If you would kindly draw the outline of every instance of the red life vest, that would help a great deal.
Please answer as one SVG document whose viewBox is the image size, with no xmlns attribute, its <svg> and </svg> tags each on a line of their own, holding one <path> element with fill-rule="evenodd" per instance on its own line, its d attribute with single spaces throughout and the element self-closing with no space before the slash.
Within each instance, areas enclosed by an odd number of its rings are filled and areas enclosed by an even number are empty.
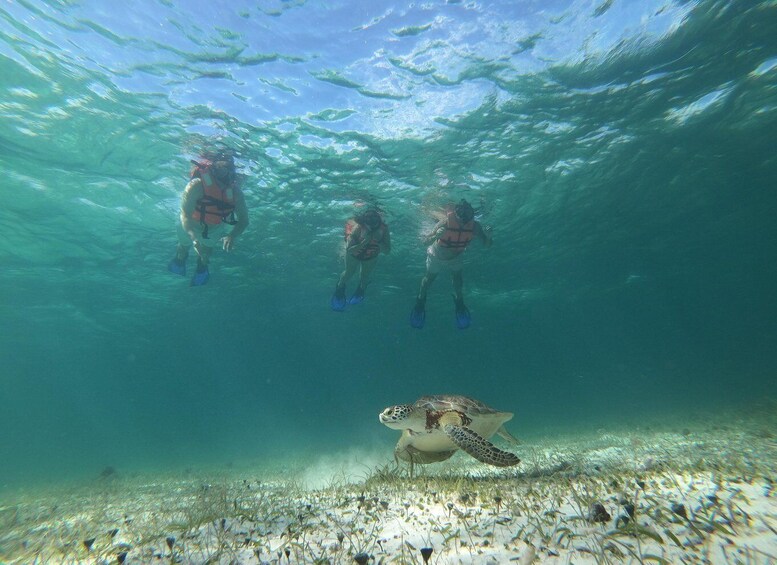
<svg viewBox="0 0 777 565">
<path fill-rule="evenodd" d="M 464 224 L 460 224 L 454 212 L 448 212 L 445 230 L 437 242 L 441 246 L 451 249 L 457 254 L 463 252 L 466 247 L 474 237 L 474 219 Z"/>
<path fill-rule="evenodd" d="M 354 257 L 362 261 L 371 259 L 380 253 L 380 242 L 384 239 L 386 227 L 385 223 L 381 222 L 381 226 L 376 230 L 372 231 L 369 243 L 361 249 L 354 252 L 350 252 Z M 355 220 L 351 219 L 345 223 L 344 237 L 346 242 L 353 231 L 359 225 Z M 361 243 L 363 240 L 363 232 L 360 232 L 360 239 L 355 243 Z"/>
<path fill-rule="evenodd" d="M 231 186 L 224 189 L 213 178 L 210 172 L 210 162 L 206 161 L 202 163 L 194 162 L 195 166 L 190 174 L 190 178 L 200 178 L 203 186 L 204 194 L 197 202 L 195 210 L 192 215 L 194 219 L 205 225 L 216 225 L 224 222 L 231 225 L 237 224 L 234 214 L 235 207 L 234 190 Z"/>
</svg>

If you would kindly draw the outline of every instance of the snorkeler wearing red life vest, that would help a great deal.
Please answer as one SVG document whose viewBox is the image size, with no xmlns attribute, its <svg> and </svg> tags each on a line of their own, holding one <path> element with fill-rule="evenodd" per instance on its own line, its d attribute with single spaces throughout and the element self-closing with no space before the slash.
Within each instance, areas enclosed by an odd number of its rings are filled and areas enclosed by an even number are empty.
<svg viewBox="0 0 777 565">
<path fill-rule="evenodd" d="M 233 248 L 235 239 L 245 230 L 249 222 L 247 209 L 243 193 L 237 185 L 234 160 L 230 154 L 222 152 L 205 159 L 200 162 L 193 161 L 194 165 L 190 175 L 191 179 L 183 192 L 178 230 L 178 244 L 176 255 L 168 265 L 168 269 L 173 273 L 185 276 L 189 246 L 193 246 L 198 256 L 197 269 L 191 281 L 191 286 L 200 286 L 206 284 L 209 278 L 208 264 L 213 248 L 220 243 L 225 251 L 230 252 Z M 226 225 L 231 225 L 232 229 L 226 234 Z"/>
<path fill-rule="evenodd" d="M 463 198 L 453 210 L 447 213 L 446 218 L 437 223 L 430 233 L 425 238 L 425 244 L 433 243 L 427 248 L 426 270 L 410 319 L 412 327 L 420 329 L 425 325 L 425 305 L 428 289 L 441 270 L 450 270 L 453 283 L 456 321 L 458 329 L 465 329 L 471 325 L 470 313 L 463 300 L 462 257 L 464 251 L 474 237 L 478 237 L 486 247 L 490 247 L 492 243 L 490 228 L 483 229 L 480 223 L 474 219 L 475 213 L 473 207 Z"/>
<path fill-rule="evenodd" d="M 331 308 L 336 311 L 341 311 L 345 309 L 347 303 L 357 304 L 363 301 L 370 274 L 376 265 L 378 255 L 382 252 L 388 254 L 391 250 L 390 235 L 388 225 L 384 223 L 378 211 L 374 209 L 369 209 L 347 221 L 345 228 L 345 269 L 340 276 L 334 293 L 330 301 Z M 356 290 L 350 299 L 346 302 L 346 285 L 358 268 L 360 272 L 360 279 Z"/>
</svg>

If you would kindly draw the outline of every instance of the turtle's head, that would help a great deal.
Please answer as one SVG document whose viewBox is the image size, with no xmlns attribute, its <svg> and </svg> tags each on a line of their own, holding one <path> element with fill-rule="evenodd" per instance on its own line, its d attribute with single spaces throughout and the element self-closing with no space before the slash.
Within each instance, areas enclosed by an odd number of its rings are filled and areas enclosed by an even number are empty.
<svg viewBox="0 0 777 565">
<path fill-rule="evenodd" d="M 412 406 L 405 404 L 391 406 L 383 410 L 379 417 L 380 422 L 392 429 L 405 429 L 409 427 L 408 422 L 410 416 L 412 412 Z"/>
</svg>

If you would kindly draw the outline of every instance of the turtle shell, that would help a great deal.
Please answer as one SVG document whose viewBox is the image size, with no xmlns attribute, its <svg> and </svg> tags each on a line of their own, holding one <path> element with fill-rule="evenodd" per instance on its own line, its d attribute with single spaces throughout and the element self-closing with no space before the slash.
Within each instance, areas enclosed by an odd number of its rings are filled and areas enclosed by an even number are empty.
<svg viewBox="0 0 777 565">
<path fill-rule="evenodd" d="M 453 410 L 464 413 L 471 417 L 482 415 L 496 414 L 500 412 L 475 399 L 460 395 L 431 395 L 419 398 L 413 405 L 415 409 L 439 411 Z"/>
</svg>

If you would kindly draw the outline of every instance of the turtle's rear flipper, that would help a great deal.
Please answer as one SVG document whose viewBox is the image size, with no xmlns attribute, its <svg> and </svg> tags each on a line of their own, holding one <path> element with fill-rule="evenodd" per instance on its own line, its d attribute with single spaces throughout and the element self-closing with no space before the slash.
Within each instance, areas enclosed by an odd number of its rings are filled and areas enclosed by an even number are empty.
<svg viewBox="0 0 777 565">
<path fill-rule="evenodd" d="M 516 438 L 502 426 L 495 433 L 507 441 L 512 443 L 515 445 L 519 445 L 521 442 Z"/>
<path fill-rule="evenodd" d="M 478 460 L 484 463 L 500 467 L 512 466 L 520 463 L 520 459 L 513 454 L 499 449 L 490 442 L 473 431 L 468 428 L 449 424 L 444 427 L 444 431 L 448 436 L 459 448 Z"/>
</svg>

